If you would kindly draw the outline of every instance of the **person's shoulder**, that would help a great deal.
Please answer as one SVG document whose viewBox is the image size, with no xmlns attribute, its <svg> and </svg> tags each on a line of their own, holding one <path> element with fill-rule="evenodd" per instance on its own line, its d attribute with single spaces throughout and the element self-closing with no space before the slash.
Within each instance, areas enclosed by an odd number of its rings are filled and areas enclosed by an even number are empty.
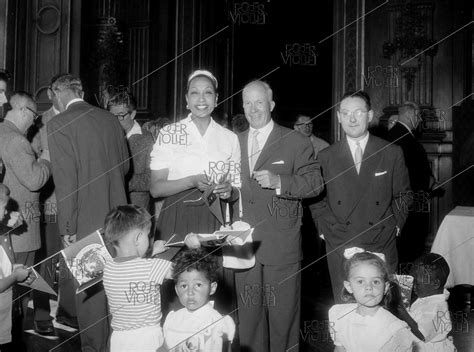
<svg viewBox="0 0 474 352">
<path fill-rule="evenodd" d="M 399 319 L 390 312 L 384 308 L 380 307 L 377 312 L 376 315 L 378 322 L 379 323 L 392 329 L 395 330 L 408 326 L 406 322 Z"/>
<path fill-rule="evenodd" d="M 346 316 L 349 314 L 353 314 L 357 308 L 359 306 L 355 303 L 346 303 L 344 304 L 336 304 L 332 306 L 329 310 L 329 320 L 333 322 L 341 320 Z"/>
<path fill-rule="evenodd" d="M 391 154 L 399 152 L 401 152 L 401 147 L 394 143 L 395 142 L 390 142 L 386 140 L 376 136 L 370 134 L 369 138 L 369 142 L 373 144 L 376 148 L 382 152 L 388 153 Z"/>
</svg>

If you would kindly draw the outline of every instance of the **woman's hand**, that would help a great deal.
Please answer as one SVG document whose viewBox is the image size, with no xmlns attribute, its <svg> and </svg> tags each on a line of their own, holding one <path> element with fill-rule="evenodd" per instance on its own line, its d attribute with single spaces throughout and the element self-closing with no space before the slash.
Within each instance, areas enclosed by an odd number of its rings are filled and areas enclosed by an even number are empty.
<svg viewBox="0 0 474 352">
<path fill-rule="evenodd" d="M 203 192 L 206 191 L 211 184 L 208 179 L 208 177 L 204 174 L 199 174 L 191 176 L 193 187 L 197 188 L 201 191 Z"/>
<path fill-rule="evenodd" d="M 230 183 L 228 182 L 224 182 L 226 183 L 218 184 L 216 185 L 213 192 L 214 193 L 221 199 L 229 199 L 232 193 L 232 187 Z"/>
</svg>

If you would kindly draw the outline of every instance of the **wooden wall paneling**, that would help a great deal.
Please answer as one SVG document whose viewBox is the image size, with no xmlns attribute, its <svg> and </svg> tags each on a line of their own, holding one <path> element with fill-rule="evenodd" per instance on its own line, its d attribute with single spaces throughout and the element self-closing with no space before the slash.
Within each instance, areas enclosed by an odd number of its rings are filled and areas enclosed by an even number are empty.
<svg viewBox="0 0 474 352">
<path fill-rule="evenodd" d="M 129 38 L 128 42 L 129 66 L 128 81 L 132 92 L 135 96 L 137 100 L 137 108 L 139 117 L 146 117 L 149 113 L 149 79 L 147 76 L 150 72 L 150 67 L 149 63 L 150 55 L 150 28 L 151 24 L 150 17 L 150 0 L 130 3 L 128 15 L 131 19 L 129 23 Z"/>
</svg>

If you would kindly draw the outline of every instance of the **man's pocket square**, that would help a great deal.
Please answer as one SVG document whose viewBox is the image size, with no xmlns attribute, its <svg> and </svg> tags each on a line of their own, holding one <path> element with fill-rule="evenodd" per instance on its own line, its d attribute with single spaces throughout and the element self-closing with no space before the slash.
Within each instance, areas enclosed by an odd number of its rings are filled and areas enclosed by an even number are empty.
<svg viewBox="0 0 474 352">
<path fill-rule="evenodd" d="M 384 171 L 382 172 L 376 172 L 375 174 L 376 178 L 377 176 L 381 176 L 388 173 L 386 172 L 388 171 Z"/>
<path fill-rule="evenodd" d="M 280 165 L 284 164 L 284 161 L 282 160 L 274 162 L 273 161 L 272 165 Z"/>
</svg>

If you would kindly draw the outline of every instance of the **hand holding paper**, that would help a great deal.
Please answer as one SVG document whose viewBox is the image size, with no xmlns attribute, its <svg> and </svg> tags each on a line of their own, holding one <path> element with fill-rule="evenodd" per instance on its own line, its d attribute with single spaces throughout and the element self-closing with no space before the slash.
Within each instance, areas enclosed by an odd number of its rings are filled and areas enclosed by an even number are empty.
<svg viewBox="0 0 474 352">
<path fill-rule="evenodd" d="M 162 240 L 156 240 L 153 245 L 153 249 L 152 256 L 156 255 L 157 254 L 165 252 L 165 251 L 169 249 L 166 246 L 166 242 Z"/>
</svg>

